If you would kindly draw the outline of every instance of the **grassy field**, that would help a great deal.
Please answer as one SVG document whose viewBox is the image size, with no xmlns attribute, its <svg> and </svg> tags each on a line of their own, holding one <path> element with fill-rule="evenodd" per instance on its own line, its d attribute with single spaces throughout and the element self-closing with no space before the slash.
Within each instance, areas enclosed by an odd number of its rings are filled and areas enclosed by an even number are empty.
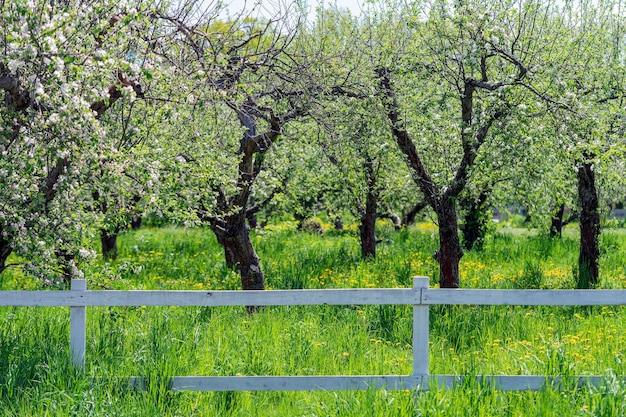
<svg viewBox="0 0 626 417">
<path fill-rule="evenodd" d="M 402 306 L 310 306 L 266 308 L 251 317 L 243 308 L 90 308 L 88 314 L 88 340 L 86 367 L 83 372 L 74 371 L 68 360 L 68 308 L 0 308 L 0 416 L 619 416 L 626 415 L 626 385 L 619 379 L 626 374 L 626 309 L 619 307 L 507 307 L 431 306 L 430 372 L 434 374 L 605 375 L 607 381 L 599 388 L 548 390 L 540 392 L 501 392 L 470 384 L 451 391 L 434 389 L 425 393 L 377 390 L 357 392 L 184 393 L 167 390 L 168 375 L 260 375 L 409 374 L 411 369 L 411 308 Z M 295 232 L 292 224 L 284 223 L 255 233 L 254 242 L 263 262 L 269 288 L 410 287 L 414 275 L 430 276 L 432 287 L 438 281 L 438 268 L 432 257 L 437 245 L 435 227 L 428 224 L 397 232 L 382 224 L 377 260 L 362 261 L 354 227 L 344 232 L 329 231 L 323 236 Z M 209 230 L 165 228 L 125 233 L 120 239 L 120 258 L 115 262 L 94 264 L 85 272 L 91 289 L 237 289 L 239 276 L 225 267 L 222 253 Z M 482 250 L 468 253 L 461 262 L 462 286 L 479 288 L 573 288 L 578 246 L 574 235 L 566 234 L 562 240 L 504 231 L 490 237 Z M 601 288 L 626 288 L 626 236 L 622 230 L 607 230 L 602 234 Z M 14 270 L 0 279 L 0 289 L 35 289 L 41 284 Z M 148 378 L 147 391 L 131 391 L 123 384 L 124 376 L 140 375 Z"/>
</svg>

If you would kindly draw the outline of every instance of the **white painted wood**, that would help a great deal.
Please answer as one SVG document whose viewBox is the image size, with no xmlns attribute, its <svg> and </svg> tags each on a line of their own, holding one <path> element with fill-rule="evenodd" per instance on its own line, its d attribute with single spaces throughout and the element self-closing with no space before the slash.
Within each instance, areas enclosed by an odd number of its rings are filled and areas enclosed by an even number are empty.
<svg viewBox="0 0 626 417">
<path fill-rule="evenodd" d="M 427 304 L 450 304 L 473 305 L 544 305 L 565 306 L 588 305 L 626 305 L 626 290 L 494 290 L 472 289 L 425 289 L 422 295 L 422 303 Z"/>
<path fill-rule="evenodd" d="M 86 291 L 79 294 L 69 291 L 0 291 L 0 306 L 69 306 L 73 305 L 96 306 L 242 306 L 251 305 L 260 306 L 301 305 L 398 304 L 419 304 L 420 295 L 418 291 L 406 288 L 378 289 L 338 289 L 316 290 L 262 290 L 238 291 Z"/>
<path fill-rule="evenodd" d="M 569 388 L 576 387 L 580 388 L 588 386 L 593 387 L 599 387 L 608 380 L 606 377 L 598 376 L 571 376 L 567 377 L 559 376 L 553 376 L 525 375 L 521 376 L 501 375 L 481 375 L 469 377 L 450 375 L 431 375 L 430 387 L 434 389 L 444 389 L 448 390 L 467 385 L 479 387 L 486 387 L 503 391 L 540 391 L 550 387 L 554 389 Z M 626 378 L 622 377 L 617 379 L 626 383 Z M 474 379 L 468 382 L 468 378 Z"/>
<path fill-rule="evenodd" d="M 413 365 L 412 372 L 413 376 L 428 375 L 429 371 L 429 305 L 414 304 L 413 309 Z M 414 277 L 414 289 L 421 294 L 423 289 L 428 289 L 430 281 L 428 277 Z M 421 296 L 420 301 L 421 304 Z"/>
<path fill-rule="evenodd" d="M 626 305 L 626 290 L 498 290 L 428 289 L 429 278 L 416 277 L 412 289 L 342 289 L 320 290 L 240 291 L 87 291 L 85 280 L 72 280 L 71 291 L 0 291 L 0 306 L 70 306 L 70 349 L 73 363 L 78 367 L 85 367 L 86 306 L 247 306 L 308 305 L 393 304 L 414 305 L 413 354 L 413 374 L 408 376 L 283 376 L 217 377 L 173 377 L 170 386 L 175 390 L 219 391 L 295 390 L 356 390 L 377 388 L 426 390 L 435 386 L 450 389 L 461 384 L 485 384 L 500 390 L 540 390 L 550 386 L 592 385 L 599 386 L 604 380 L 602 376 L 579 377 L 564 377 L 491 375 L 471 377 L 473 382 L 457 376 L 428 374 L 429 304 L 509 305 Z M 145 381 L 138 377 L 129 380 L 134 387 L 145 387 Z"/>
<path fill-rule="evenodd" d="M 0 306 L 67 306 L 80 304 L 80 297 L 67 291 L 0 291 Z"/>
<path fill-rule="evenodd" d="M 86 307 L 82 306 L 72 306 L 70 309 L 70 348 L 72 363 L 79 368 L 83 368 L 85 363 L 86 339 Z M 71 279 L 71 292 L 74 293 L 86 292 L 86 280 Z"/>
<path fill-rule="evenodd" d="M 83 291 L 79 293 L 72 291 L 0 291 L 0 306 L 205 306 L 240 306 L 251 305 L 266 306 L 289 305 L 304 305 L 395 304 L 400 305 L 417 304 L 518 305 L 553 305 L 557 306 L 590 305 L 626 305 L 626 290 L 489 290 L 467 289 L 424 289 L 420 292 L 413 289 L 394 288 L 392 289 L 344 289 L 308 290 L 225 291 Z"/>
<path fill-rule="evenodd" d="M 450 390 L 466 386 L 485 387 L 502 391 L 540 391 L 549 387 L 556 389 L 579 387 L 601 387 L 608 379 L 602 376 L 540 376 L 480 375 L 476 376 L 438 375 L 406 376 L 378 375 L 376 376 L 215 376 L 176 376 L 171 378 L 169 388 L 176 391 L 304 391 L 327 390 L 365 390 L 372 389 L 428 391 L 430 389 L 439 389 Z M 147 390 L 147 383 L 143 377 L 130 377 L 129 386 L 142 390 Z M 621 383 L 626 383 L 626 378 L 617 378 Z"/>
<path fill-rule="evenodd" d="M 177 391 L 268 391 L 272 390 L 283 391 L 336 390 L 353 390 L 384 389 L 393 390 L 416 389 L 422 382 L 422 377 L 406 376 L 239 376 L 205 377 L 190 376 L 186 377 L 173 377 L 170 388 Z"/>
</svg>

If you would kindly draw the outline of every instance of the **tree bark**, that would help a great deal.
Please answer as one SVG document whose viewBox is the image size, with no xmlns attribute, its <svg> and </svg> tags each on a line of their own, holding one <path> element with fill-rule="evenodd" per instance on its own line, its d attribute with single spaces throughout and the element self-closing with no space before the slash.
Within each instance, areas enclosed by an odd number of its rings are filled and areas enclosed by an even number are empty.
<svg viewBox="0 0 626 417">
<path fill-rule="evenodd" d="M 460 288 L 459 263 L 463 255 L 463 251 L 459 237 L 458 228 L 458 219 L 456 211 L 456 205 L 454 199 L 445 195 L 440 199 L 436 210 L 439 227 L 439 234 L 440 246 L 439 250 L 435 253 L 434 258 L 438 261 L 440 268 L 440 288 Z"/>
<path fill-rule="evenodd" d="M 488 208 L 486 205 L 489 193 L 486 189 L 480 193 L 478 199 L 468 198 L 464 198 L 460 199 L 460 206 L 465 212 L 463 223 L 461 230 L 463 237 L 463 245 L 465 249 L 469 251 L 475 246 L 480 246 L 484 239 L 487 232 L 487 226 L 489 221 Z"/>
<path fill-rule="evenodd" d="M 592 288 L 597 284 L 599 276 L 599 267 L 598 265 L 600 253 L 599 244 L 599 236 L 601 229 L 600 225 L 599 204 L 598 194 L 595 183 L 595 176 L 592 162 L 584 162 L 579 165 L 578 170 L 578 191 L 581 208 L 580 213 L 580 248 L 578 264 L 579 271 L 577 288 Z"/>
<path fill-rule="evenodd" d="M 360 219 L 359 232 L 360 230 L 361 250 L 363 259 L 371 258 L 375 258 L 376 254 L 376 242 L 375 227 L 377 216 L 377 212 L 379 193 L 377 181 L 378 177 L 377 168 L 375 162 L 366 155 L 366 161 L 364 165 L 364 169 L 365 179 L 367 183 L 367 191 L 365 207 L 363 209 L 362 204 L 358 203 Z"/>
<path fill-rule="evenodd" d="M 376 257 L 376 245 L 377 241 L 376 239 L 375 230 L 376 214 L 369 213 L 361 218 L 361 223 L 359 227 L 360 233 L 361 248 L 362 258 L 365 259 L 372 258 L 372 259 Z"/>
<path fill-rule="evenodd" d="M 212 227 L 212 229 L 216 236 L 218 242 L 223 249 L 224 249 L 226 266 L 229 268 L 233 269 L 237 267 L 237 262 L 235 252 L 232 248 L 227 247 L 226 237 L 226 233 L 218 231 Z"/>
<path fill-rule="evenodd" d="M 561 204 L 556 212 L 553 216 L 551 220 L 550 233 L 550 237 L 562 237 L 562 229 L 567 225 L 578 218 L 579 214 L 575 212 L 570 215 L 567 219 L 564 219 L 565 210 L 566 208 L 565 204 Z"/>
<path fill-rule="evenodd" d="M 377 216 L 380 218 L 386 218 L 390 220 L 393 224 L 394 226 L 394 230 L 398 231 L 401 230 L 402 226 L 402 219 L 387 206 L 385 205 L 383 206 L 384 210 L 382 213 L 378 213 Z"/>
<path fill-rule="evenodd" d="M 243 290 L 262 290 L 265 288 L 264 275 L 260 265 L 260 260 L 253 246 L 249 232 L 249 228 L 245 222 L 245 217 L 237 216 L 229 221 L 224 227 L 216 227 L 212 225 L 212 229 L 216 235 L 218 240 L 224 249 L 228 265 L 236 268 L 240 272 L 242 287 Z"/>
<path fill-rule="evenodd" d="M 426 200 L 422 200 L 416 204 L 408 211 L 402 215 L 402 219 L 401 224 L 405 226 L 409 226 L 414 224 L 418 213 L 428 206 L 428 202 Z"/>
<path fill-rule="evenodd" d="M 402 226 L 402 222 L 400 217 L 396 214 L 392 212 L 388 212 L 386 217 L 390 220 L 391 220 L 394 226 L 394 230 L 398 231 L 401 230 Z"/>
<path fill-rule="evenodd" d="M 117 259 L 118 255 L 118 249 L 117 242 L 118 230 L 110 231 L 105 229 L 101 229 L 100 234 L 101 246 L 103 258 L 106 260 L 113 260 Z"/>
<path fill-rule="evenodd" d="M 557 210 L 554 214 L 551 219 L 550 233 L 550 237 L 557 237 L 561 238 L 562 236 L 563 221 L 563 217 L 565 209 L 565 204 L 561 204 Z"/>
<path fill-rule="evenodd" d="M 137 230 L 141 228 L 142 222 L 142 216 L 140 215 L 136 215 L 131 218 L 130 222 L 132 230 Z"/>
<path fill-rule="evenodd" d="M 248 222 L 249 227 L 254 230 L 255 229 L 259 226 L 258 218 L 257 217 L 255 212 L 252 212 L 248 210 L 246 213 L 246 217 Z"/>
<path fill-rule="evenodd" d="M 13 250 L 9 240 L 5 239 L 4 237 L 0 236 L 0 274 L 7 268 L 6 262 Z"/>
<path fill-rule="evenodd" d="M 362 258 L 364 259 L 376 257 L 376 245 L 377 241 L 375 231 L 375 227 L 377 216 L 377 207 L 378 197 L 376 192 L 370 188 L 368 192 L 365 210 L 362 211 L 360 218 L 361 223 L 359 227 L 360 234 Z"/>
<path fill-rule="evenodd" d="M 253 246 L 249 233 L 250 228 L 246 223 L 246 216 L 248 211 L 252 185 L 261 171 L 265 153 L 270 147 L 275 139 L 279 137 L 283 126 L 287 121 L 300 115 L 299 111 L 291 111 L 288 115 L 276 116 L 271 108 L 262 109 L 250 98 L 235 110 L 241 125 L 245 130 L 240 140 L 240 147 L 238 153 L 240 157 L 236 191 L 231 198 L 227 197 L 223 188 L 219 187 L 214 188 L 217 198 L 219 211 L 226 213 L 232 213 L 224 217 L 200 215 L 208 220 L 211 228 L 216 235 L 219 244 L 223 246 L 227 266 L 236 268 L 240 273 L 243 290 L 261 290 L 265 288 L 264 277 L 259 258 Z M 266 132 L 257 134 L 255 115 L 262 111 L 267 111 L 269 118 L 269 128 Z M 254 311 L 256 307 L 249 307 L 249 311 Z"/>
<path fill-rule="evenodd" d="M 67 284 L 71 283 L 72 279 L 75 278 L 74 273 L 76 267 L 75 262 L 75 257 L 73 253 L 65 249 L 57 249 L 56 254 L 61 273 L 60 279 L 62 283 Z"/>
</svg>

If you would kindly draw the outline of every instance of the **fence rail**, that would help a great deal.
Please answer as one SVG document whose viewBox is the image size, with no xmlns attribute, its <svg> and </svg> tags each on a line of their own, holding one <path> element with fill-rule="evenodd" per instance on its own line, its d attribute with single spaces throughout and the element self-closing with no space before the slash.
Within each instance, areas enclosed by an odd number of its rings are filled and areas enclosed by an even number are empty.
<svg viewBox="0 0 626 417">
<path fill-rule="evenodd" d="M 411 375 L 329 376 L 180 376 L 170 379 L 170 387 L 174 390 L 217 391 L 314 390 L 359 390 L 376 388 L 428 390 L 432 386 L 451 388 L 469 381 L 466 377 L 451 375 L 429 375 L 429 305 L 442 304 L 469 305 L 524 305 L 531 306 L 626 305 L 626 290 L 492 290 L 428 288 L 428 277 L 414 277 L 414 288 L 244 291 L 88 291 L 85 280 L 73 280 L 70 291 L 0 291 L 0 306 L 36 306 L 41 307 L 70 306 L 70 350 L 73 362 L 78 367 L 84 367 L 86 351 L 86 308 L 94 306 L 251 306 L 340 305 L 413 305 L 413 365 Z M 549 386 L 574 385 L 599 385 L 604 380 L 603 376 L 557 377 L 530 375 L 478 375 L 469 382 L 485 385 L 502 390 L 540 390 Z M 138 376 L 130 379 L 133 386 L 142 386 L 145 381 Z"/>
</svg>

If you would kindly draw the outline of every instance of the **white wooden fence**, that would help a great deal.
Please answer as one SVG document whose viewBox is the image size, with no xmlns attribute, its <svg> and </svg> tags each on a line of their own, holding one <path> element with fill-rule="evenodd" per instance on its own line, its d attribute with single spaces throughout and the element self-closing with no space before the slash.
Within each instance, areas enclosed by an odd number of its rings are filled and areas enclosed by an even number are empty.
<svg viewBox="0 0 626 417">
<path fill-rule="evenodd" d="M 86 307 L 95 306 L 251 306 L 336 305 L 413 305 L 413 365 L 411 375 L 325 376 L 180 376 L 171 378 L 171 388 L 175 390 L 214 391 L 316 390 L 359 390 L 376 388 L 428 390 L 432 386 L 451 388 L 465 380 L 462 376 L 429 374 L 429 304 L 464 305 L 526 305 L 531 306 L 626 305 L 626 290 L 490 290 L 468 289 L 428 289 L 429 279 L 425 277 L 414 277 L 414 288 L 376 289 L 273 290 L 268 291 L 87 291 L 85 280 L 73 280 L 70 291 L 0 291 L 0 306 L 70 306 L 70 350 L 74 364 L 79 367 L 84 367 L 86 348 Z M 495 375 L 474 376 L 477 383 L 502 390 L 539 390 L 566 382 L 563 377 Z M 604 380 L 602 376 L 567 377 L 567 384 L 598 385 Z M 141 378 L 132 378 L 131 383 L 141 385 Z"/>
</svg>

